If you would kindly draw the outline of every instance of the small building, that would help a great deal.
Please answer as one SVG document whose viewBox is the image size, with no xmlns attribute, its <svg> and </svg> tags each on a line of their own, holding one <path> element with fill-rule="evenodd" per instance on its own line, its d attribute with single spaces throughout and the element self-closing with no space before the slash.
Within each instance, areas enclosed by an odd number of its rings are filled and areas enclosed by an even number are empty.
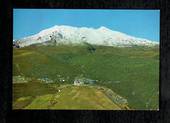
<svg viewBox="0 0 170 123">
<path fill-rule="evenodd" d="M 79 86 L 85 84 L 83 83 L 85 82 L 80 79 L 75 79 L 74 81 L 74 85 L 75 85 Z"/>
<path fill-rule="evenodd" d="M 96 81 L 94 80 L 83 77 L 76 77 L 74 81 L 74 85 L 79 85 L 77 86 L 88 84 L 92 84 Z"/>
</svg>

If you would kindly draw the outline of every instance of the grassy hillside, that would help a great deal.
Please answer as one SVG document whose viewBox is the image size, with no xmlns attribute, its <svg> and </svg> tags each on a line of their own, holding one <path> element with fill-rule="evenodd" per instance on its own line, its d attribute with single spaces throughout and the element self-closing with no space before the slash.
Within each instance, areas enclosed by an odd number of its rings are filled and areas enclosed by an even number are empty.
<svg viewBox="0 0 170 123">
<path fill-rule="evenodd" d="M 67 83 L 72 84 L 74 80 L 77 76 L 81 76 L 95 80 L 97 80 L 96 84 L 107 87 L 111 89 L 115 92 L 124 97 L 128 100 L 129 106 L 135 109 L 158 109 L 159 85 L 159 48 L 132 47 L 134 48 L 122 48 L 99 46 L 93 46 L 93 48 L 89 48 L 89 46 L 67 46 L 61 45 L 59 46 L 31 46 L 23 48 L 13 50 L 13 76 L 17 76 L 19 75 L 30 78 L 37 79 L 42 79 L 47 78 L 53 81 L 58 84 Z M 94 48 L 96 50 L 90 50 Z"/>
</svg>

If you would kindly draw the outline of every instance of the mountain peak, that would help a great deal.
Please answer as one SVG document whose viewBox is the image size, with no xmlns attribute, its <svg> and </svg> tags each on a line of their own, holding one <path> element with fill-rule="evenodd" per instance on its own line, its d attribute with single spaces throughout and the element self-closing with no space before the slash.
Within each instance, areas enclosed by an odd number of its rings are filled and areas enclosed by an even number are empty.
<svg viewBox="0 0 170 123">
<path fill-rule="evenodd" d="M 97 29 L 85 27 L 76 27 L 65 25 L 56 25 L 52 27 L 41 31 L 37 34 L 27 37 L 26 37 L 19 40 L 18 39 L 20 47 L 28 46 L 32 44 L 49 42 L 50 41 L 54 41 L 58 43 L 70 44 L 80 44 L 84 42 L 86 42 L 90 44 L 98 45 L 111 46 L 116 46 L 127 47 L 135 45 L 146 46 L 153 46 L 158 44 L 156 43 L 146 39 L 137 38 L 117 31 L 114 31 L 106 27 L 102 26 L 101 27 Z"/>
<path fill-rule="evenodd" d="M 110 29 L 104 26 L 102 26 L 98 29 L 101 30 L 105 30 L 110 31 Z M 111 29 L 111 31 L 112 31 L 112 30 Z"/>
<path fill-rule="evenodd" d="M 51 33 L 58 30 L 65 29 L 72 29 L 73 27 L 72 26 L 60 25 L 56 25 L 52 27 L 41 31 L 37 34 L 43 35 L 47 35 L 45 34 Z"/>
</svg>

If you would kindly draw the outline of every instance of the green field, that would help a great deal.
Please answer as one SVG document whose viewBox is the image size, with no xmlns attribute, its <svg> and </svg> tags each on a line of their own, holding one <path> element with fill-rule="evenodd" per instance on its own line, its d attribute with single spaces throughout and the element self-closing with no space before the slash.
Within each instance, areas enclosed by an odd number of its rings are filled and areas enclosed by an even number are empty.
<svg viewBox="0 0 170 123">
<path fill-rule="evenodd" d="M 118 105 L 113 103 L 101 90 L 96 88 L 97 87 L 82 86 L 64 85 L 60 87 L 61 92 L 55 91 L 55 93 L 50 93 L 49 89 L 47 94 L 37 95 L 36 96 L 30 95 L 29 94 L 22 97 L 16 99 L 14 104 L 12 105 L 16 108 L 14 109 L 21 109 L 19 108 L 28 109 L 81 109 L 108 110 L 121 110 L 121 109 Z"/>
<path fill-rule="evenodd" d="M 143 110 L 152 109 L 159 109 L 159 48 L 155 47 L 140 47 L 120 48 L 116 47 L 94 46 L 85 45 L 81 46 L 70 46 L 66 45 L 52 46 L 35 46 L 37 45 L 23 48 L 16 49 L 15 47 L 13 50 L 13 75 L 15 79 L 13 89 L 13 100 L 14 108 L 21 108 L 29 104 L 34 108 L 33 99 L 39 104 L 38 98 L 36 99 L 35 97 L 43 98 L 43 96 L 50 97 L 51 94 L 55 96 L 56 90 L 51 86 L 47 86 L 47 84 L 36 85 L 35 83 L 43 83 L 38 79 L 47 79 L 53 82 L 53 86 L 59 87 L 60 85 L 67 84 L 73 84 L 76 77 L 81 76 L 92 79 L 93 80 L 97 80 L 95 85 L 101 86 L 109 88 L 116 93 L 127 99 L 129 107 L 133 109 L 139 109 Z M 75 105 L 71 106 L 69 103 L 70 100 L 65 99 L 65 104 L 61 94 L 61 102 L 63 102 L 63 105 L 68 106 L 75 108 Z M 87 94 L 95 92 L 85 88 L 87 89 L 82 89 L 82 93 L 88 92 Z M 82 109 L 84 104 L 76 103 L 77 108 Z M 94 101 L 96 105 L 95 98 L 89 96 L 89 101 L 93 102 Z M 24 104 L 22 103 L 17 103 L 18 99 L 25 100 Z M 56 106 L 56 109 L 60 109 L 61 106 Z M 19 82 L 23 80 L 24 77 L 25 83 Z M 88 107 L 92 106 L 90 104 L 86 103 Z M 70 93 L 69 90 L 65 90 L 65 92 Z M 24 84 L 28 86 L 25 89 Z M 110 108 L 109 104 L 109 100 L 107 103 Z M 91 50 L 93 48 L 96 50 Z M 77 89 L 77 93 L 79 92 Z M 104 98 L 105 96 L 101 96 Z"/>
</svg>

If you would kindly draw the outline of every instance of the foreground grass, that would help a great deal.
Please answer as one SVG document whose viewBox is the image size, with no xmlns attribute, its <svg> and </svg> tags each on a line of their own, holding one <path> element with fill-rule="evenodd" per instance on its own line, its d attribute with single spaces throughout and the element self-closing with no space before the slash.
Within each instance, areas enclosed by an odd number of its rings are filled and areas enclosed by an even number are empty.
<svg viewBox="0 0 170 123">
<path fill-rule="evenodd" d="M 15 101 L 13 107 L 15 109 L 51 109 L 83 109 L 106 110 L 121 110 L 121 108 L 110 100 L 102 91 L 94 87 L 86 86 L 77 86 L 70 85 L 63 87 L 63 86 L 58 88 L 60 91 L 61 92 L 57 91 L 55 93 L 51 94 L 45 94 L 34 97 L 34 98 L 30 96 L 22 97 L 21 97 L 16 100 Z"/>
</svg>

